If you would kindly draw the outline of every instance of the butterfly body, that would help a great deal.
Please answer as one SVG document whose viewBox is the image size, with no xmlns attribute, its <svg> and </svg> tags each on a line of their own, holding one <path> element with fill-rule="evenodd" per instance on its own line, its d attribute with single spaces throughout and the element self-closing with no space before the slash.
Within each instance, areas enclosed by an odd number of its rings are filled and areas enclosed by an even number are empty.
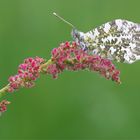
<svg viewBox="0 0 140 140">
<path fill-rule="evenodd" d="M 130 63 L 130 64 L 138 60 L 140 60 L 140 24 L 134 23 L 130 21 L 118 19 L 110 22 L 108 22 L 86 33 L 81 32 L 75 29 L 73 29 L 72 34 L 73 38 L 76 42 L 82 49 L 87 51 L 90 53 L 99 55 L 104 58 L 111 59 L 109 60 L 114 60 L 118 62 Z"/>
</svg>

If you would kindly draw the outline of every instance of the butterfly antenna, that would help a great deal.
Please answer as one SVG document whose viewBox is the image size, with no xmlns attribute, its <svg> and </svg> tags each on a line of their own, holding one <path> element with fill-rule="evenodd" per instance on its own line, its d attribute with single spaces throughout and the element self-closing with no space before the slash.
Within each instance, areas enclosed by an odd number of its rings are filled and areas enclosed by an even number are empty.
<svg viewBox="0 0 140 140">
<path fill-rule="evenodd" d="M 60 16 L 58 14 L 54 12 L 53 15 L 54 15 L 61 20 L 66 23 L 73 28 L 75 28 L 75 26 Z"/>
</svg>

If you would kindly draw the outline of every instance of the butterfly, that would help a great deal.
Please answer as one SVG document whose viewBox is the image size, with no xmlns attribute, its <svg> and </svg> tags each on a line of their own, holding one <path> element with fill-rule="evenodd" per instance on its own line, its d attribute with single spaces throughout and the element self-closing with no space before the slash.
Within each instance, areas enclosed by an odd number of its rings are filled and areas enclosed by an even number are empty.
<svg viewBox="0 0 140 140">
<path fill-rule="evenodd" d="M 118 62 L 126 63 L 130 64 L 136 62 L 134 61 L 140 60 L 140 24 L 129 21 L 128 20 L 118 19 L 108 22 L 90 31 L 85 33 L 78 30 L 70 23 L 55 13 L 52 13 L 56 16 L 68 24 L 72 27 L 72 35 L 73 39 L 80 47 L 80 48 L 89 53 L 101 56 L 102 58 L 106 58 L 112 60 L 114 60 Z"/>
</svg>

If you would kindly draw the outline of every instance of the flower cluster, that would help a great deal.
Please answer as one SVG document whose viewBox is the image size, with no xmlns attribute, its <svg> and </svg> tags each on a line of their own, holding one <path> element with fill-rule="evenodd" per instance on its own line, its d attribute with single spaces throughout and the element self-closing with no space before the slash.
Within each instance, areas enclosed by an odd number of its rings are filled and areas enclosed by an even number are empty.
<svg viewBox="0 0 140 140">
<path fill-rule="evenodd" d="M 54 77 L 52 78 L 57 78 L 59 73 L 63 72 L 63 70 L 67 70 L 74 71 L 83 70 L 87 69 L 91 71 L 95 71 L 98 72 L 107 79 L 111 79 L 116 82 L 120 84 L 120 80 L 119 75 L 120 73 L 115 67 L 110 60 L 102 58 L 99 56 L 95 55 L 91 55 L 84 51 L 80 49 L 76 43 L 75 42 L 71 43 L 67 42 L 66 43 L 62 43 L 58 48 L 54 48 L 52 52 L 52 59 L 51 57 L 52 64 L 48 65 L 44 71 L 46 70 L 46 73 L 50 74 Z"/>
<path fill-rule="evenodd" d="M 7 105 L 11 103 L 10 102 L 6 100 L 4 100 L 0 102 L 0 113 L 2 113 L 6 111 L 7 109 Z"/>
<path fill-rule="evenodd" d="M 9 77 L 8 81 L 9 81 L 8 93 L 9 92 L 13 92 L 15 90 L 20 88 L 21 87 L 26 87 L 28 88 L 33 86 L 34 85 L 34 81 L 39 77 L 39 70 L 40 66 L 44 61 L 44 59 L 39 57 L 34 57 L 36 58 L 28 58 L 24 60 L 24 63 L 19 65 L 18 70 L 18 74 L 14 76 Z"/>
<path fill-rule="evenodd" d="M 28 88 L 33 86 L 34 85 L 34 81 L 39 77 L 40 73 L 40 72 L 44 72 L 53 76 L 53 78 L 57 78 L 59 73 L 61 73 L 65 70 L 75 71 L 88 69 L 89 70 L 98 72 L 107 79 L 113 79 L 111 80 L 118 82 L 116 83 L 120 83 L 119 73 L 120 75 L 120 73 L 115 67 L 110 60 L 101 58 L 100 56 L 87 54 L 87 52 L 81 49 L 80 48 L 75 42 L 71 43 L 67 42 L 66 43 L 62 43 L 58 48 L 54 48 L 52 51 L 52 56 L 51 58 L 46 64 L 44 59 L 39 57 L 25 59 L 23 64 L 20 64 L 18 68 L 18 72 L 16 75 L 12 76 L 8 79 L 9 83 L 8 88 L 8 92 L 12 92 L 17 89 L 21 87 L 26 87 Z M 45 65 L 45 70 L 44 68 Z"/>
</svg>

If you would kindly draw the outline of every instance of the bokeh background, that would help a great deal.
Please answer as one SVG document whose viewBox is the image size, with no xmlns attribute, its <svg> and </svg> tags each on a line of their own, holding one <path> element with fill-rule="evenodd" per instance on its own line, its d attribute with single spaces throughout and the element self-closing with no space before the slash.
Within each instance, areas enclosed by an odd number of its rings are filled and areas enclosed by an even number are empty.
<svg viewBox="0 0 140 140">
<path fill-rule="evenodd" d="M 118 139 L 140 139 L 140 62 L 135 63 L 130 65 L 126 64 L 116 64 L 117 68 L 121 70 L 121 76 L 122 84 L 118 85 L 111 81 L 108 81 L 97 74 L 86 71 L 74 72 L 63 72 L 57 80 L 53 80 L 50 76 L 41 76 L 41 78 L 37 80 L 35 88 L 29 89 L 22 89 L 5 97 L 12 102 L 9 106 L 7 112 L 0 117 L 0 140 L 11 139 L 83 139 L 105 139 L 109 140 Z M 108 21 L 119 18 L 126 19 L 140 23 L 140 0 L 0 0 L 0 86 L 2 87 L 7 84 L 8 77 L 16 73 L 18 65 L 22 62 L 24 58 L 38 56 L 49 59 L 51 50 L 62 42 L 68 40 L 72 40 L 70 35 L 71 29 L 69 26 L 62 22 L 51 14 L 55 11 L 73 23 L 81 31 L 86 32 Z"/>
</svg>

